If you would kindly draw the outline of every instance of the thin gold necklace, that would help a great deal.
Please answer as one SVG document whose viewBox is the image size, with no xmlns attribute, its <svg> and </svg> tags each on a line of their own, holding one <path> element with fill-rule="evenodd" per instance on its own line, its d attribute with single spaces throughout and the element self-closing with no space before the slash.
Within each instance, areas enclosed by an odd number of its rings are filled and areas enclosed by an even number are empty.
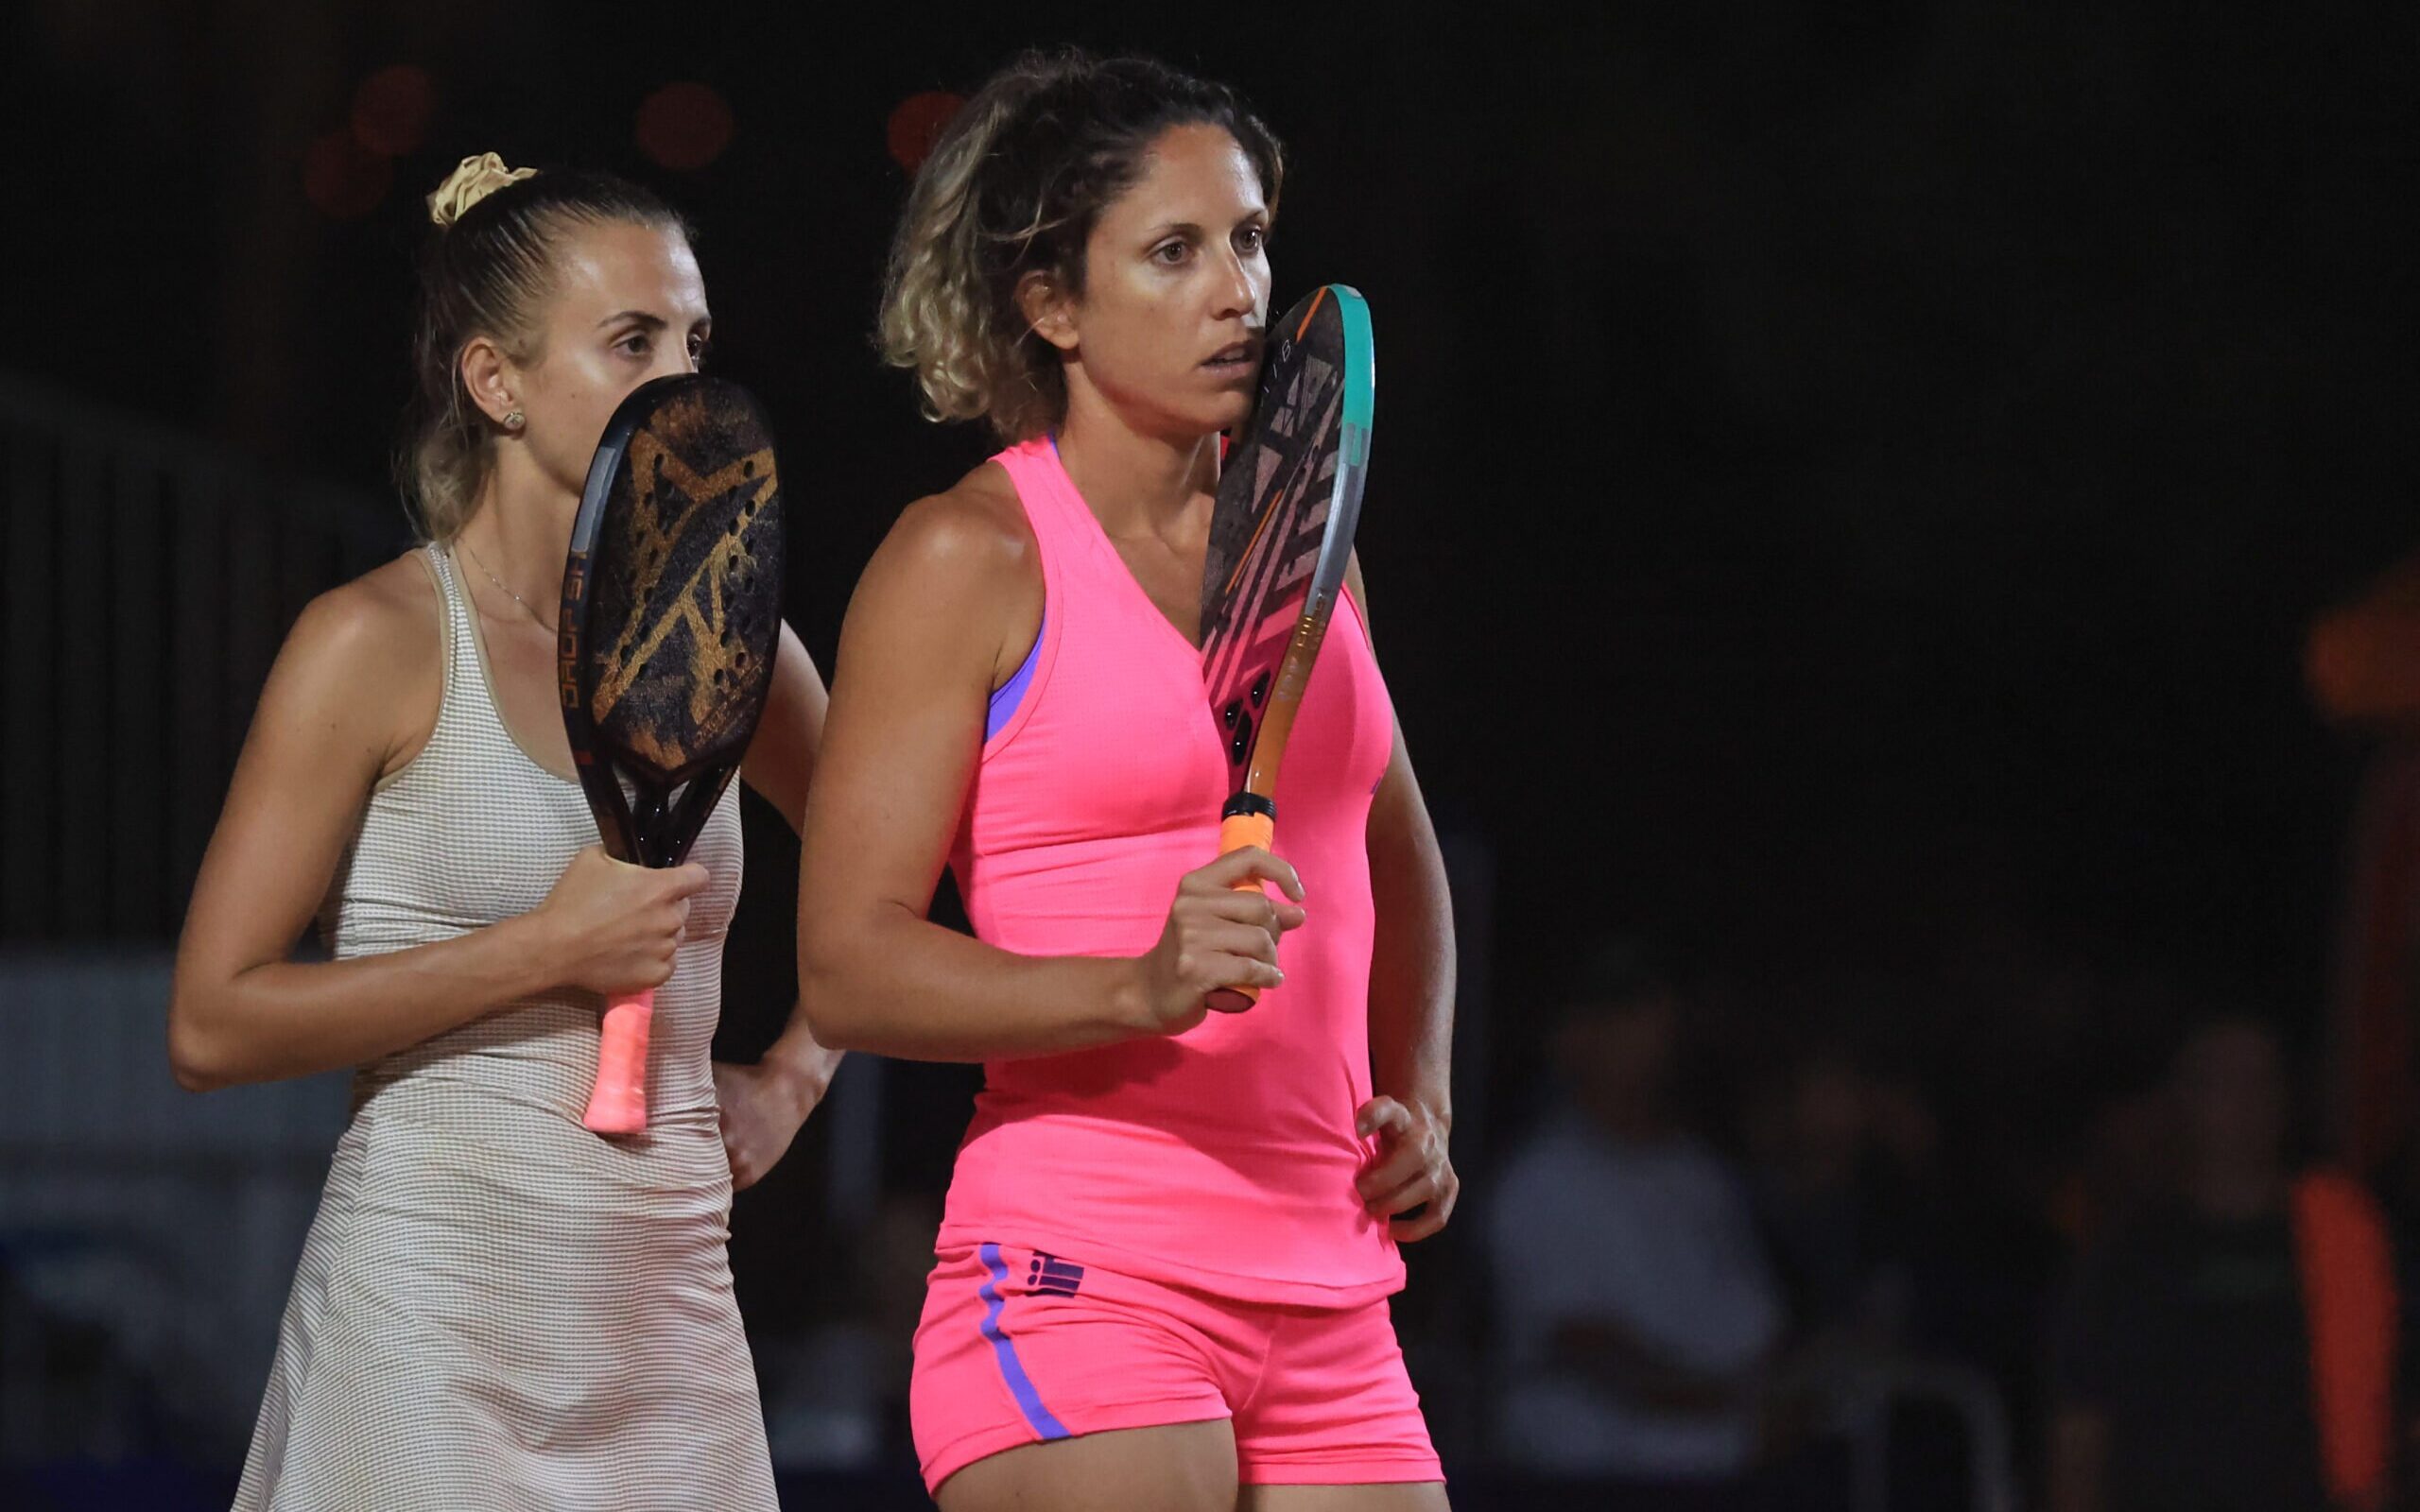
<svg viewBox="0 0 2420 1512">
<path fill-rule="evenodd" d="M 459 540 L 463 549 L 470 554 L 475 563 L 491 581 L 522 608 L 531 620 L 552 635 L 560 634 L 557 627 L 549 624 L 536 612 L 531 606 L 490 570 L 465 538 Z"/>
</svg>

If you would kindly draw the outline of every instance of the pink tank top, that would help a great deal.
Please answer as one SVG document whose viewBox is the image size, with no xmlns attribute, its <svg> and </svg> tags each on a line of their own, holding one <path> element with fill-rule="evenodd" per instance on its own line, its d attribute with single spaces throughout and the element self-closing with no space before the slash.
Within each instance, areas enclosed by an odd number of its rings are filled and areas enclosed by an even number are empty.
<svg viewBox="0 0 2420 1512">
<path fill-rule="evenodd" d="M 1280 771 L 1276 849 L 1304 877 L 1309 920 L 1280 945 L 1288 981 L 1241 1015 L 1212 1014 L 1189 1033 L 1056 1056 L 992 1062 L 958 1161 L 940 1239 L 942 1248 L 1002 1242 L 1244 1300 L 1348 1306 L 1399 1290 L 1404 1271 L 1394 1246 L 1353 1190 L 1371 1146 L 1355 1134 L 1354 1116 L 1372 1091 L 1367 1025 L 1374 915 L 1366 840 L 1367 813 L 1392 749 L 1392 711 L 1357 607 L 1347 594 L 1316 665 Z M 1194 646 L 1171 626 L 1131 575 L 1045 438 L 999 454 L 1036 535 L 1046 596 L 1038 658 L 1013 714 L 986 740 L 950 861 L 978 938 L 1029 955 L 1139 956 L 1156 943 L 1180 877 L 1216 858 L 1226 777 Z"/>
</svg>

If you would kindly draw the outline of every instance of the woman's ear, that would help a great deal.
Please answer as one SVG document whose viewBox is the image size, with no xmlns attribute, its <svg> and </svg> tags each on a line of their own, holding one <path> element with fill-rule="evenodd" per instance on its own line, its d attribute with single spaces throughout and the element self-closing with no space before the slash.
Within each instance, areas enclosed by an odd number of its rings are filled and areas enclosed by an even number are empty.
<svg viewBox="0 0 2420 1512">
<path fill-rule="evenodd" d="M 1062 352 L 1073 352 L 1078 345 L 1073 299 L 1054 276 L 1036 270 L 1026 273 L 1020 280 L 1015 292 L 1017 305 L 1033 332 Z"/>
<path fill-rule="evenodd" d="M 495 424 L 505 426 L 508 416 L 522 412 L 517 391 L 521 376 L 517 369 L 493 337 L 479 335 L 466 343 L 458 358 L 458 371 L 474 404 Z"/>
</svg>

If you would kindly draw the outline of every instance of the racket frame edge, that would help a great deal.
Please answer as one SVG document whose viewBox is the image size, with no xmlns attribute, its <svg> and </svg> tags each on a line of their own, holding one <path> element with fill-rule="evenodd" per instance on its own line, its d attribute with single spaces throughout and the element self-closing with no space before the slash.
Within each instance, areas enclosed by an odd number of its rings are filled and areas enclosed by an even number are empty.
<svg viewBox="0 0 2420 1512">
<path fill-rule="evenodd" d="M 1320 551 L 1306 593 L 1305 607 L 1272 679 L 1269 698 L 1246 759 L 1246 781 L 1222 809 L 1222 817 L 1250 812 L 1274 815 L 1273 792 L 1285 746 L 1344 583 L 1367 475 L 1374 406 L 1375 363 L 1368 303 L 1349 285 L 1329 284 L 1321 291 L 1336 298 L 1344 332 L 1346 372 L 1340 420 L 1339 462 Z M 1352 357 L 1357 349 L 1369 356 L 1363 367 L 1369 382 L 1357 384 Z"/>
</svg>

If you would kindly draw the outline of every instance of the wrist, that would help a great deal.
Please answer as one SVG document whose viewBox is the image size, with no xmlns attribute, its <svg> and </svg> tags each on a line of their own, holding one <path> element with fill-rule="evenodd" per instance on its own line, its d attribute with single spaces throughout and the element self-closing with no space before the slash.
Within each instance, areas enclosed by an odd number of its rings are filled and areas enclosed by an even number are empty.
<svg viewBox="0 0 2420 1512">
<path fill-rule="evenodd" d="M 1443 1085 L 1417 1085 L 1403 1091 L 1391 1091 L 1381 1085 L 1376 1091 L 1392 1097 L 1442 1131 L 1450 1132 L 1453 1120 L 1452 1105 L 1449 1089 Z"/>
<path fill-rule="evenodd" d="M 565 985 L 573 975 L 570 947 L 558 919 L 543 903 L 537 910 L 502 921 L 497 927 L 497 939 L 505 948 L 510 980 L 508 998 L 527 997 Z"/>
<path fill-rule="evenodd" d="M 804 1106 L 810 1108 L 821 1099 L 832 1080 L 842 1053 L 825 1049 L 810 1038 L 794 1030 L 784 1035 L 766 1053 L 761 1063 Z"/>
<path fill-rule="evenodd" d="M 1157 1025 L 1150 1011 L 1146 971 L 1147 957 L 1132 957 L 1111 962 L 1104 997 L 1106 1026 L 1115 1039 L 1154 1034 Z"/>
</svg>

